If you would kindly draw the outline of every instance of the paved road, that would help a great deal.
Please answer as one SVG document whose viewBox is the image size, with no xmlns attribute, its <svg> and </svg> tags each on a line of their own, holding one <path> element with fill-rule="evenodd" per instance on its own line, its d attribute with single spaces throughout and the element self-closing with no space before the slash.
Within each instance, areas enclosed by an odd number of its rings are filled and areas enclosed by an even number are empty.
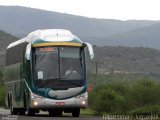
<svg viewBox="0 0 160 120">
<path fill-rule="evenodd" d="M 29 117 L 25 115 L 26 116 L 18 116 L 18 120 L 103 120 L 102 117 L 95 117 L 85 116 L 81 115 L 79 118 L 75 118 L 70 115 L 72 114 L 66 114 L 61 117 L 52 117 L 48 116 L 48 114 L 43 112 L 43 113 L 38 114 L 32 117 Z M 10 114 L 9 110 L 7 110 L 0 108 L 0 115 L 5 114 Z M 0 120 L 2 120 L 2 117 L 0 117 Z"/>
</svg>

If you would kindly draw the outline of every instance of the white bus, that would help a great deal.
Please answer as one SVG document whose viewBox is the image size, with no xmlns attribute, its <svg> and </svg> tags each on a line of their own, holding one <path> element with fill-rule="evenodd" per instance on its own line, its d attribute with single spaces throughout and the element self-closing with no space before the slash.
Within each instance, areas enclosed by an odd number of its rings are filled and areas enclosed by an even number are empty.
<svg viewBox="0 0 160 120">
<path fill-rule="evenodd" d="M 80 108 L 84 108 L 87 107 L 87 101 L 88 97 L 87 88 L 86 71 L 85 52 L 85 48 L 88 48 L 90 59 L 93 59 L 94 56 L 92 46 L 88 43 L 83 42 L 69 31 L 60 29 L 48 29 L 44 30 L 37 30 L 31 33 L 26 37 L 10 44 L 6 50 L 6 62 L 5 71 L 3 79 L 5 81 L 6 89 L 6 103 L 12 114 L 19 114 L 23 115 L 25 112 L 29 115 L 34 115 L 35 113 L 39 113 L 40 110 L 49 112 L 49 115 L 60 116 L 62 115 L 62 112 L 71 112 L 73 117 L 79 117 L 80 113 Z"/>
</svg>

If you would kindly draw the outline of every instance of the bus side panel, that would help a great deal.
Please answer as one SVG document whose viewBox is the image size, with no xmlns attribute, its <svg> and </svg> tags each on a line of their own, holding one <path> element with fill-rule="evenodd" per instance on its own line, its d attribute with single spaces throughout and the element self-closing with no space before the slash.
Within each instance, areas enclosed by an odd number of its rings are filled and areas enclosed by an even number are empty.
<svg viewBox="0 0 160 120">
<path fill-rule="evenodd" d="M 7 91 L 9 92 L 5 94 L 8 95 L 8 93 L 11 98 L 10 99 L 12 98 L 13 102 L 13 106 L 17 108 L 18 107 L 23 107 L 22 98 L 23 100 L 23 84 L 24 84 L 22 80 L 21 81 L 21 76 L 20 74 L 21 70 L 20 65 L 21 67 L 21 63 L 15 63 L 17 64 L 10 65 L 6 67 L 5 68 L 5 74 L 4 78 L 7 82 L 6 83 L 6 91 Z"/>
<path fill-rule="evenodd" d="M 6 50 L 6 63 L 5 70 L 3 78 L 3 81 L 5 81 L 6 89 L 6 101 L 7 105 L 8 103 L 13 101 L 13 107 L 16 108 L 20 108 L 24 107 L 23 101 L 24 95 L 24 83 L 22 74 L 23 72 L 23 62 L 25 50 L 28 43 L 25 42 L 18 45 L 10 48 Z M 9 107 L 8 104 L 7 106 Z"/>
</svg>

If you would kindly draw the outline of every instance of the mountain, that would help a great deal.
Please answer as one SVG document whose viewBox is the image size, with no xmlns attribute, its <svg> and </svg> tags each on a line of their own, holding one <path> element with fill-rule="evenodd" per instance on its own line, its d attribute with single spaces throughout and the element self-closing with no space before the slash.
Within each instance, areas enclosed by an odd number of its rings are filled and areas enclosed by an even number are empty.
<svg viewBox="0 0 160 120">
<path fill-rule="evenodd" d="M 1 30 L 0 31 L 0 66 L 3 66 L 4 64 L 5 54 L 5 50 L 8 45 L 12 42 L 13 42 L 18 39 L 18 38 L 5 32 Z"/>
<path fill-rule="evenodd" d="M 11 42 L 13 42 L 18 39 L 18 38 L 12 35 L 1 30 L 0 31 L 0 50 L 4 50 Z"/>
<path fill-rule="evenodd" d="M 141 27 L 130 31 L 124 32 L 118 34 L 114 34 L 114 35 L 108 37 L 102 38 L 98 41 L 95 40 L 99 38 L 92 38 L 97 42 L 93 44 L 97 44 L 101 45 L 118 46 L 125 46 L 136 47 L 140 47 L 140 46 L 153 48 L 158 49 L 160 49 L 160 23 L 158 23 L 156 24 L 144 27 Z"/>
<path fill-rule="evenodd" d="M 106 73 L 109 72 L 125 73 L 137 73 L 150 74 L 154 74 L 152 73 L 159 75 L 160 78 L 160 51 L 156 49 L 147 48 L 139 47 L 127 47 L 117 46 L 113 47 L 109 46 L 98 47 L 94 46 L 95 57 L 94 60 L 98 62 L 98 72 Z M 96 72 L 95 71 L 95 62 L 91 63 L 87 62 L 89 63 L 89 70 Z"/>
<path fill-rule="evenodd" d="M 36 9 L 24 7 L 12 6 L 0 6 L 0 29 L 1 29 L 10 33 L 16 36 L 24 37 L 24 36 L 33 31 L 37 29 L 56 28 L 60 28 L 67 29 L 71 30 L 74 34 L 81 38 L 85 41 L 86 40 L 93 42 L 97 41 L 102 38 L 106 38 L 112 35 L 132 30 L 138 28 L 146 26 L 149 26 L 160 22 L 160 21 L 144 21 L 146 20 L 141 21 L 133 20 L 125 21 L 106 19 L 101 19 L 89 18 L 80 16 L 76 16 L 72 15 L 59 13 L 55 12 L 47 11 Z M 94 41 L 87 38 L 99 38 Z"/>
</svg>

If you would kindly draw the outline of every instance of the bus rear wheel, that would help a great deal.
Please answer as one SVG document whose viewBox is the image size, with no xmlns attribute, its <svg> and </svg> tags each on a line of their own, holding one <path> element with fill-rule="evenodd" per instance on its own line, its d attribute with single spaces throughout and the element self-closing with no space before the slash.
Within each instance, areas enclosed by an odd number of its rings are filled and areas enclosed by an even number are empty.
<svg viewBox="0 0 160 120">
<path fill-rule="evenodd" d="M 18 115 L 18 111 L 15 107 L 14 109 L 11 105 L 12 108 L 10 108 L 11 114 L 12 115 Z"/>
<path fill-rule="evenodd" d="M 76 109 L 72 111 L 72 116 L 75 117 L 79 117 L 80 113 L 80 109 Z"/>
<path fill-rule="evenodd" d="M 11 115 L 18 115 L 18 110 L 17 109 L 13 107 L 13 101 L 11 96 L 9 102 L 11 104 L 9 104 Z"/>
</svg>

